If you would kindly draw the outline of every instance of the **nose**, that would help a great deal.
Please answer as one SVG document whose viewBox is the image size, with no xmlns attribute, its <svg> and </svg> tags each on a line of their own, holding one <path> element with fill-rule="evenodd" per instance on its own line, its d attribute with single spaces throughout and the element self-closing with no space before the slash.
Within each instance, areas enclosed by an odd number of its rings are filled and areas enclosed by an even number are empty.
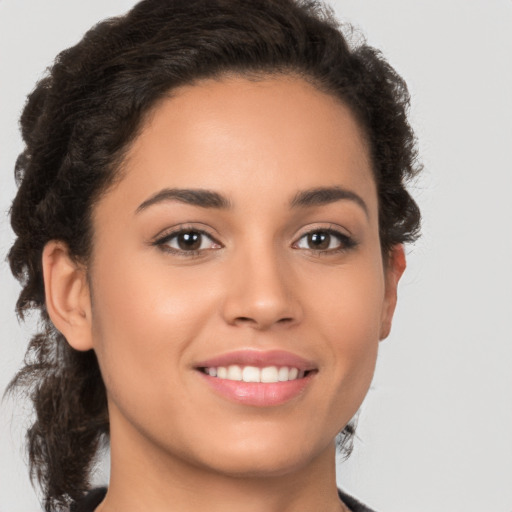
<svg viewBox="0 0 512 512">
<path fill-rule="evenodd" d="M 245 326 L 258 330 L 267 330 L 274 327 L 295 325 L 302 320 L 303 312 L 300 302 L 295 294 L 296 282 L 289 267 L 284 261 L 280 261 L 272 249 L 251 253 L 242 254 L 230 261 L 227 282 L 227 292 L 222 308 L 222 313 L 225 321 L 230 325 Z"/>
</svg>

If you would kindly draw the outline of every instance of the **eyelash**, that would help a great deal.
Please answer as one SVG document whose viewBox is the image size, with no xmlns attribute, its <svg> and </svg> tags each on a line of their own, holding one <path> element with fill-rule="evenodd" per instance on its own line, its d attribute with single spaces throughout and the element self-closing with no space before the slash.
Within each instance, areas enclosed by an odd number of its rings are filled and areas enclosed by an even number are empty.
<svg viewBox="0 0 512 512">
<path fill-rule="evenodd" d="M 315 228 L 301 235 L 297 242 L 292 245 L 295 246 L 302 240 L 313 234 L 320 234 L 320 233 L 328 235 L 337 239 L 340 246 L 333 249 L 305 249 L 318 256 L 327 256 L 337 254 L 348 251 L 356 247 L 357 243 L 355 239 L 350 236 L 340 232 L 340 231 L 330 228 Z M 300 247 L 293 247 L 298 249 Z"/>
<path fill-rule="evenodd" d="M 219 245 L 219 249 L 222 245 L 206 231 L 196 228 L 179 227 L 181 228 L 164 235 L 153 242 L 152 245 L 159 247 L 162 251 L 181 256 L 189 257 L 200 256 L 204 251 L 213 250 L 211 249 L 199 249 L 185 250 L 174 248 L 168 246 L 169 242 L 180 235 L 189 234 L 197 234 L 205 237 L 211 240 L 215 244 Z"/>
<path fill-rule="evenodd" d="M 211 240 L 212 243 L 217 245 L 222 249 L 222 245 L 206 231 L 196 228 L 179 227 L 181 228 L 164 235 L 153 242 L 152 245 L 159 247 L 162 251 L 176 255 L 188 257 L 196 257 L 201 255 L 206 251 L 213 250 L 217 248 L 205 249 L 197 249 L 185 250 L 169 247 L 169 242 L 180 235 L 193 234 L 203 236 Z M 338 241 L 340 246 L 333 249 L 315 249 L 307 248 L 302 249 L 319 256 L 332 255 L 342 253 L 354 248 L 359 244 L 352 237 L 331 228 L 315 228 L 301 235 L 297 241 L 292 244 L 293 249 L 301 249 L 298 245 L 300 241 L 311 235 L 320 233 L 335 237 Z"/>
</svg>

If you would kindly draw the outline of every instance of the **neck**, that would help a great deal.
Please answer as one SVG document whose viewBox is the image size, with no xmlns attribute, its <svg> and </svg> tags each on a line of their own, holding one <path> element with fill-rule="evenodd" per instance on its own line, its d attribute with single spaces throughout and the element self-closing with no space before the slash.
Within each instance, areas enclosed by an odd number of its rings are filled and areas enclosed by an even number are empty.
<svg viewBox="0 0 512 512">
<path fill-rule="evenodd" d="M 237 511 L 252 512 L 304 512 L 314 510 L 326 512 L 338 512 L 347 510 L 338 498 L 335 475 L 335 446 L 333 442 L 317 456 L 299 467 L 291 468 L 272 474 L 227 474 L 194 464 L 184 458 L 155 447 L 142 436 L 134 431 L 118 430 L 111 423 L 111 476 L 107 496 L 96 512 L 112 512 L 120 510 L 124 512 L 142 512 L 148 510 L 155 512 L 196 512 L 202 510 L 213 512 Z"/>
</svg>

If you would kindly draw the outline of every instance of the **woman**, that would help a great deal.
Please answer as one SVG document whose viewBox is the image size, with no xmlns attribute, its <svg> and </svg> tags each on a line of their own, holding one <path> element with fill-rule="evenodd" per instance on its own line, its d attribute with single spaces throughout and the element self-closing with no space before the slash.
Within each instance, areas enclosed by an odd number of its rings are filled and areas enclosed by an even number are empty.
<svg viewBox="0 0 512 512">
<path fill-rule="evenodd" d="M 388 335 L 396 301 L 396 286 L 405 267 L 403 243 L 416 239 L 420 214 L 404 185 L 417 171 L 414 138 L 406 117 L 408 94 L 404 83 L 377 52 L 363 43 L 351 48 L 330 15 L 316 3 L 291 1 L 145 0 L 123 17 L 97 24 L 77 46 L 63 52 L 29 98 L 21 120 L 26 147 L 16 166 L 19 190 L 12 207 L 12 225 L 17 237 L 9 256 L 11 268 L 24 285 L 17 306 L 20 314 L 31 308 L 39 308 L 46 328 L 31 341 L 26 364 L 11 385 L 31 388 L 37 418 L 28 434 L 31 469 L 43 488 L 46 510 L 134 510 L 363 511 L 369 509 L 335 488 L 335 438 L 347 453 L 354 427 L 350 424 L 370 385 L 379 341 Z M 89 474 L 99 446 L 108 437 L 111 451 L 111 476 L 108 490 L 90 491 Z"/>
</svg>

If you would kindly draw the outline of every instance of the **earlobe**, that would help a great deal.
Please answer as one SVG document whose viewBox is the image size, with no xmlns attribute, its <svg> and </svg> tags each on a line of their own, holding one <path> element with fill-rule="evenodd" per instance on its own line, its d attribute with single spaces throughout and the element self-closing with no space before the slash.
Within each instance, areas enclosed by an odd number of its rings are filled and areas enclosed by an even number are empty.
<svg viewBox="0 0 512 512">
<path fill-rule="evenodd" d="M 66 244 L 60 241 L 52 240 L 43 248 L 42 261 L 44 280 L 46 305 L 48 313 L 54 325 L 64 336 L 70 345 L 77 350 L 84 351 L 92 349 L 91 308 L 89 289 L 85 269 L 74 261 Z"/>
<path fill-rule="evenodd" d="M 392 321 L 397 301 L 397 289 L 399 281 L 406 267 L 406 261 L 404 247 L 402 244 L 397 244 L 391 248 L 384 270 L 385 274 L 385 294 L 382 315 L 380 338 L 382 340 L 386 338 L 389 334 L 391 329 Z"/>
</svg>

